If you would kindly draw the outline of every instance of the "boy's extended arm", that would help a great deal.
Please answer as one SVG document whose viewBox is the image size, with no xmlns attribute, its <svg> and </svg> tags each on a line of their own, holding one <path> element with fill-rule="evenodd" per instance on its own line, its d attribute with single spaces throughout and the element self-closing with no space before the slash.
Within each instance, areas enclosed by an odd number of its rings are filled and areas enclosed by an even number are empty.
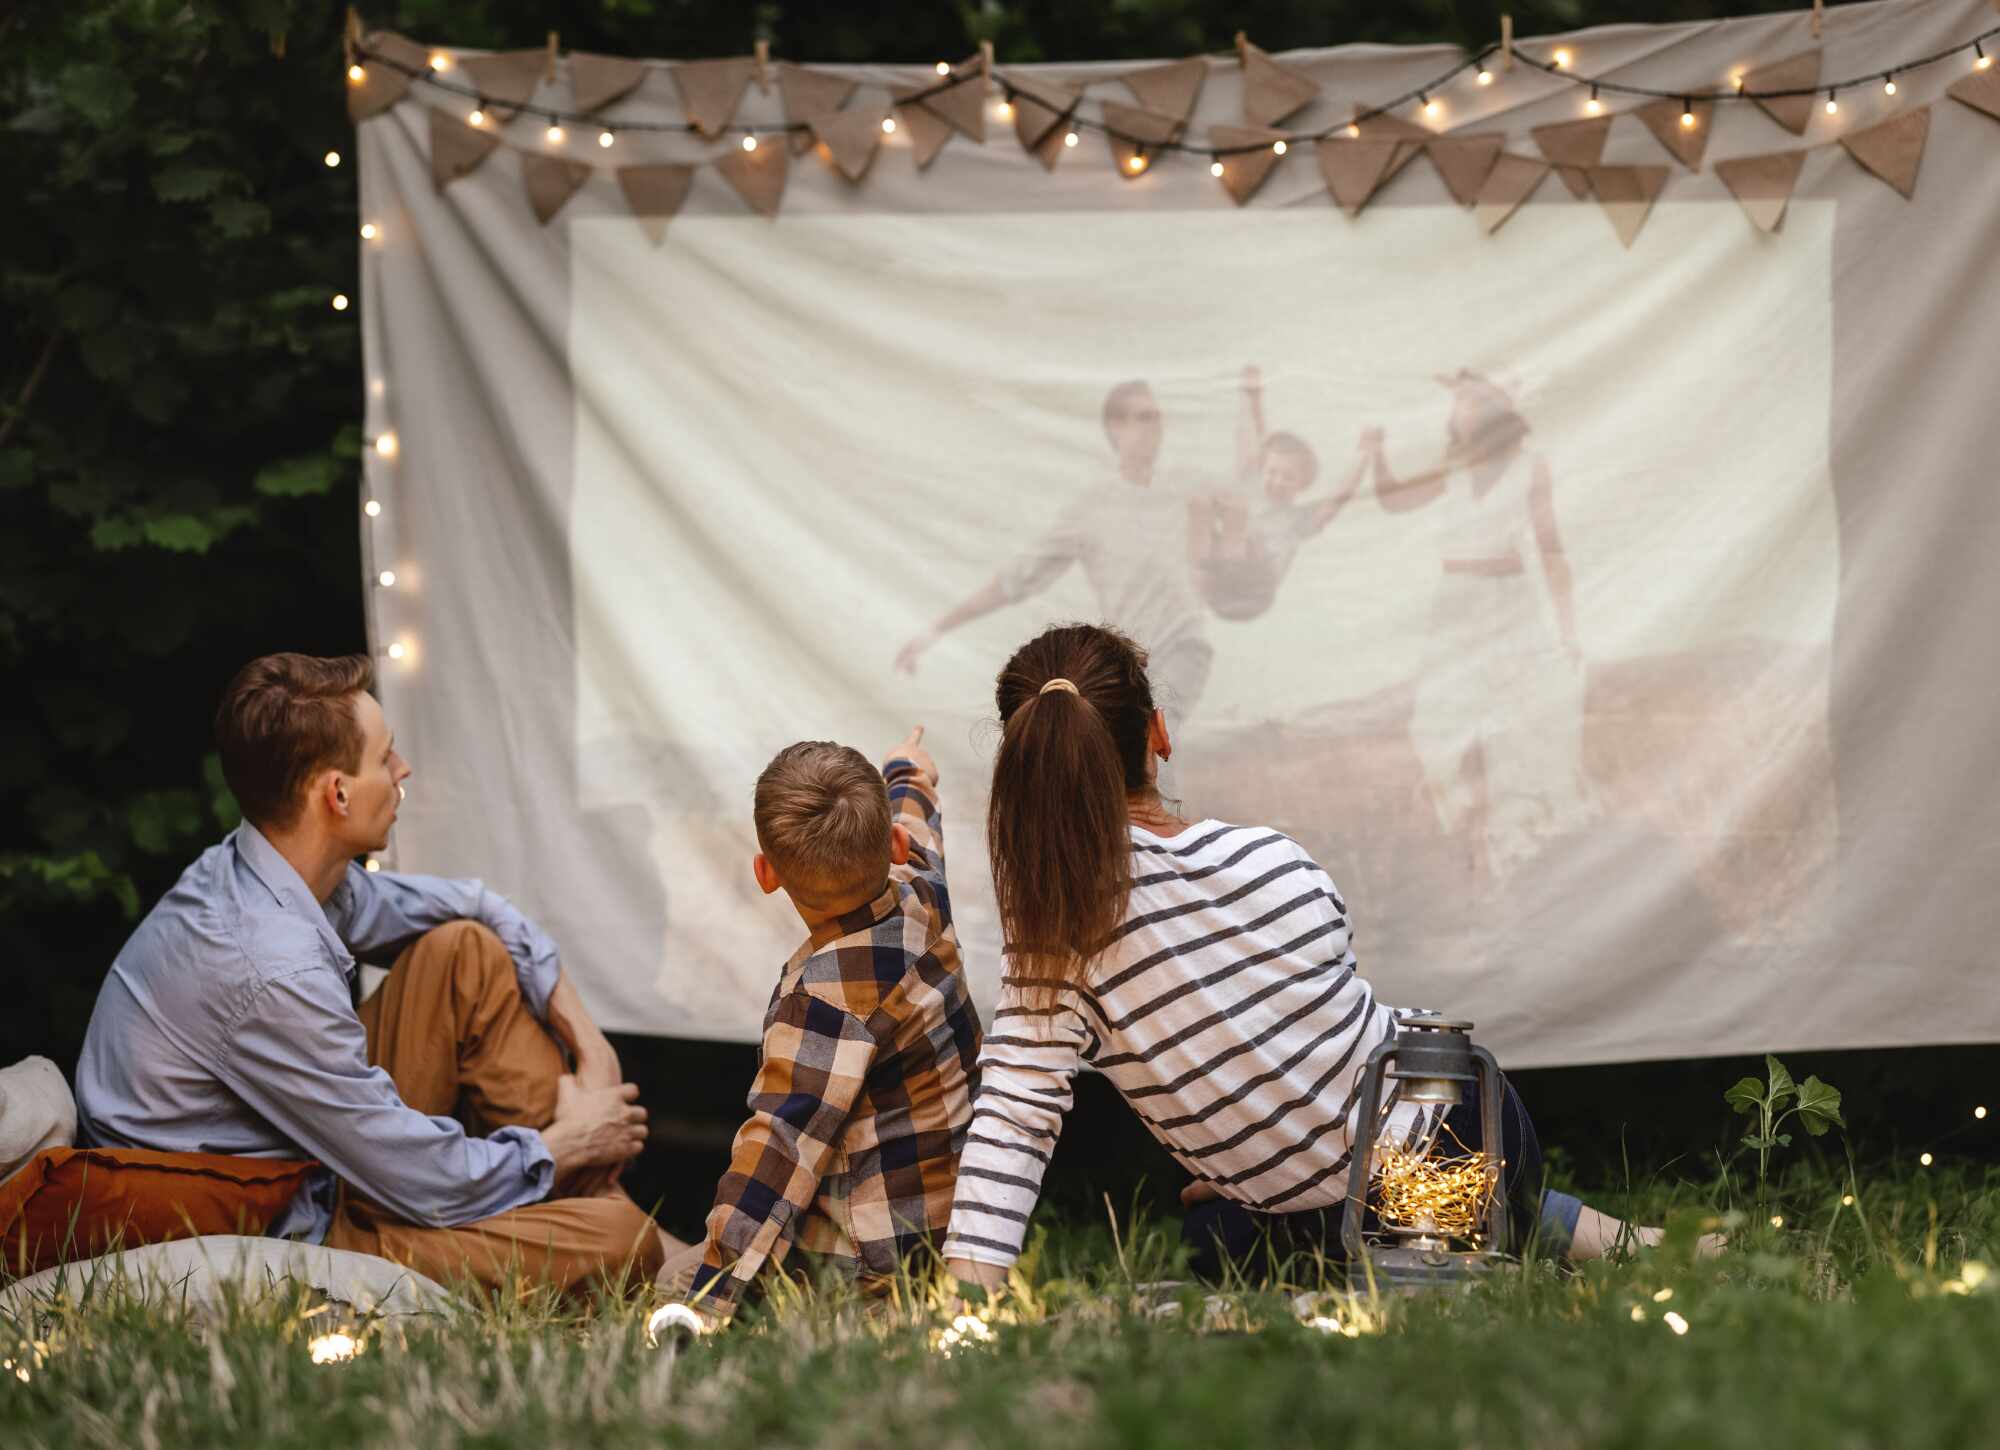
<svg viewBox="0 0 2000 1450">
<path fill-rule="evenodd" d="M 937 871 L 943 872 L 943 833 L 938 788 L 939 773 L 932 757 L 921 745 L 925 727 L 918 725 L 888 754 L 881 767 L 888 789 L 892 823 L 906 829 L 912 845 L 930 856 Z"/>
<path fill-rule="evenodd" d="M 759 1069 L 747 1101 L 751 1114 L 738 1131 L 708 1220 L 704 1260 L 694 1277 L 691 1295 L 707 1313 L 731 1313 L 745 1285 L 765 1263 L 780 1260 L 817 1195 L 818 1186 L 866 1080 L 877 1046 L 865 1023 L 849 1011 L 814 992 L 798 990 L 783 998 L 764 1037 Z"/>
</svg>

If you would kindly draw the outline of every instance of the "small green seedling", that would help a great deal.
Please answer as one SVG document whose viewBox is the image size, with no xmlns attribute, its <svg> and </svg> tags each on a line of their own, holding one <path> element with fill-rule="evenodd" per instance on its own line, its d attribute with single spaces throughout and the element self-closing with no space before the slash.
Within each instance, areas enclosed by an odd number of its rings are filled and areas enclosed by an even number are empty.
<svg viewBox="0 0 2000 1450">
<path fill-rule="evenodd" d="M 1769 1156 L 1773 1148 L 1790 1146 L 1791 1134 L 1778 1131 L 1794 1116 L 1811 1136 L 1822 1136 L 1834 1126 L 1846 1128 L 1840 1113 L 1841 1092 L 1811 1075 L 1802 1083 L 1795 1083 L 1787 1068 L 1774 1056 L 1766 1055 L 1768 1083 L 1753 1076 L 1743 1077 L 1725 1093 L 1725 1101 L 1740 1114 L 1758 1114 L 1757 1130 L 1742 1137 L 1743 1146 L 1758 1152 L 1758 1202 L 1764 1201 Z"/>
</svg>

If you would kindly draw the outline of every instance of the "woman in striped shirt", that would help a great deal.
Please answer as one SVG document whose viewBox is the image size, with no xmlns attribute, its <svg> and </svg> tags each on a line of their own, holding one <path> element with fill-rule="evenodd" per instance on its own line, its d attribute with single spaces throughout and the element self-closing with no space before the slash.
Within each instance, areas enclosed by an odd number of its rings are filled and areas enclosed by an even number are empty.
<svg viewBox="0 0 2000 1450">
<path fill-rule="evenodd" d="M 981 1080 L 943 1253 L 959 1278 L 995 1285 L 1017 1257 L 1081 1065 L 1094 1064 L 1195 1181 L 1184 1193 L 1198 1268 L 1247 1249 L 1269 1231 L 1279 1245 L 1336 1252 L 1363 1067 L 1371 1050 L 1395 1032 L 1395 1016 L 1356 970 L 1346 905 L 1335 885 L 1299 845 L 1274 829 L 1182 820 L 1165 809 L 1154 781 L 1172 746 L 1147 677 L 1145 652 L 1113 629 L 1075 624 L 1049 630 L 1013 655 L 995 690 L 1003 728 L 989 805 L 988 846 L 1009 964 L 980 1061 Z M 1531 1124 L 1509 1086 L 1504 1106 L 1506 1181 L 1515 1224 L 1543 1223 L 1574 1258 L 1600 1254 L 1627 1230 L 1564 1195 L 1540 1195 L 1541 1163 Z M 1437 1133 L 1440 1113 L 1390 1097 L 1381 1138 L 1414 1145 Z M 1480 1146 L 1475 1104 L 1450 1112 L 1449 1125 L 1470 1148 Z"/>
</svg>

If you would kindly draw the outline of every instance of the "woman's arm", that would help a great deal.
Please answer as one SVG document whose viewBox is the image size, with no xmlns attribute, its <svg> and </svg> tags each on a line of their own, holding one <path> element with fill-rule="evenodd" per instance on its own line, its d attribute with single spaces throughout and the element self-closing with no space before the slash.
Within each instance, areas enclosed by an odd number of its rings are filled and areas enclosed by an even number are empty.
<svg viewBox="0 0 2000 1450">
<path fill-rule="evenodd" d="M 1557 618 L 1562 645 L 1572 656 L 1580 657 L 1581 650 L 1576 621 L 1572 575 L 1560 535 L 1553 507 L 1551 476 L 1545 459 L 1537 455 L 1533 461 L 1529 498 L 1530 514 Z"/>
</svg>

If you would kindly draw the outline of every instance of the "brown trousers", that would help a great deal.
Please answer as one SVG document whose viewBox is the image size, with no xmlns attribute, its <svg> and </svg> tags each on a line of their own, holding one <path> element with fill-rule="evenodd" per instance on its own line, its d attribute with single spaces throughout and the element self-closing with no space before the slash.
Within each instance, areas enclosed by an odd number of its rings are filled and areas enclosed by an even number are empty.
<svg viewBox="0 0 2000 1450">
<path fill-rule="evenodd" d="M 460 920 L 430 931 L 404 951 L 380 989 L 359 1007 L 371 1064 L 387 1070 L 405 1103 L 426 1115 L 457 1116 L 476 1134 L 511 1125 L 543 1129 L 554 1117 L 557 1078 L 566 1070 L 562 1049 L 529 1008 L 519 990 L 514 965 L 501 941 L 484 926 Z M 614 1286 L 653 1280 L 667 1251 L 652 1219 L 619 1189 L 593 1197 L 551 1198 L 457 1228 L 429 1228 L 405 1222 L 364 1199 L 344 1182 L 327 1245 L 382 1256 L 443 1282 L 470 1280 L 492 1289 L 523 1281 L 581 1294 L 600 1282 Z"/>
</svg>

